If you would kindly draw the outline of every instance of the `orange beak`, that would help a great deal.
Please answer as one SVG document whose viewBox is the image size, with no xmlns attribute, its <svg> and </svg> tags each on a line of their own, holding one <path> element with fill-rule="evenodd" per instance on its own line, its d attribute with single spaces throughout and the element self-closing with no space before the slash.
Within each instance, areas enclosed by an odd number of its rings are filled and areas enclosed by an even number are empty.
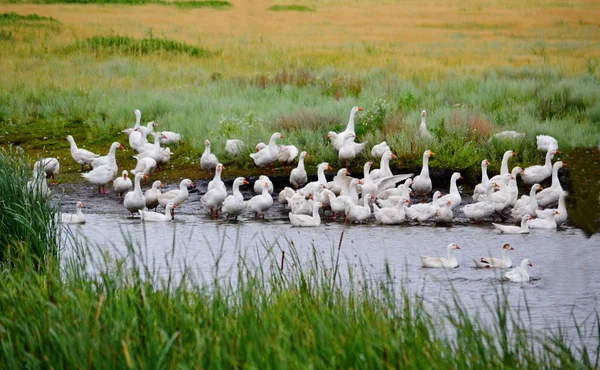
<svg viewBox="0 0 600 370">
<path fill-rule="evenodd" d="M 280 138 L 284 138 L 284 136 L 282 135 L 280 135 Z"/>
<path fill-rule="evenodd" d="M 328 164 L 327 170 L 332 170 L 332 167 L 329 165 Z"/>
<path fill-rule="evenodd" d="M 177 204 L 174 204 L 173 207 L 173 209 L 177 208 Z"/>
<path fill-rule="evenodd" d="M 245 185 L 249 184 L 249 183 L 245 178 L 242 183 Z"/>
<path fill-rule="evenodd" d="M 514 250 L 514 247 L 512 247 L 508 250 Z"/>
<path fill-rule="evenodd" d="M 455 249 L 461 249 L 457 244 Z"/>
<path fill-rule="evenodd" d="M 514 152 L 513 151 L 512 156 L 516 156 L 517 154 L 518 153 Z"/>
<path fill-rule="evenodd" d="M 358 180 L 357 184 L 363 184 L 363 181 L 362 180 Z"/>
<path fill-rule="evenodd" d="M 120 149 L 124 149 L 124 148 L 120 143 L 119 147 Z"/>
<path fill-rule="evenodd" d="M 566 167 L 567 165 L 567 163 L 565 162 L 563 162 L 563 167 Z"/>
<path fill-rule="evenodd" d="M 393 152 L 391 155 L 391 159 L 396 159 L 397 157 Z"/>
<path fill-rule="evenodd" d="M 143 178 L 146 179 L 149 177 L 145 174 L 143 174 Z"/>
<path fill-rule="evenodd" d="M 459 179 L 463 179 L 462 175 L 461 177 L 460 175 Z"/>
<path fill-rule="evenodd" d="M 530 261 L 529 266 L 533 267 L 532 263 Z"/>
<path fill-rule="evenodd" d="M 363 109 L 360 107 L 358 107 L 358 111 L 362 111 Z"/>
</svg>

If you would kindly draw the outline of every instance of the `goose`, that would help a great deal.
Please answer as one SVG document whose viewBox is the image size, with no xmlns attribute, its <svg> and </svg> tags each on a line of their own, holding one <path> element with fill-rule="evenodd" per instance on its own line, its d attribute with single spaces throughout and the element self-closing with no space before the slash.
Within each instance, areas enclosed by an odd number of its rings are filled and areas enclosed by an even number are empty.
<svg viewBox="0 0 600 370">
<path fill-rule="evenodd" d="M 354 143 L 355 133 L 350 133 L 345 140 L 343 145 L 338 151 L 338 156 L 339 160 L 345 162 L 346 167 L 349 167 L 351 161 L 363 150 L 367 143 L 366 142 L 362 143 Z"/>
<path fill-rule="evenodd" d="M 139 158 L 138 156 L 134 156 L 135 159 L 136 157 L 137 163 L 135 169 L 131 170 L 130 172 L 134 175 L 139 172 L 143 173 L 149 176 L 153 173 L 157 166 L 157 163 L 155 159 L 151 157 L 145 157 Z"/>
<path fill-rule="evenodd" d="M 529 222 L 533 217 L 525 213 L 521 219 L 521 226 L 506 225 L 502 225 L 492 222 L 492 225 L 502 233 L 507 234 L 529 234 Z"/>
<path fill-rule="evenodd" d="M 408 200 L 407 204 L 410 204 L 410 201 L 406 196 L 402 195 L 395 195 L 391 196 L 386 199 L 378 199 L 377 201 L 378 205 L 382 208 L 396 207 L 405 203 L 405 200 Z"/>
<path fill-rule="evenodd" d="M 321 225 L 321 220 L 319 210 L 323 205 L 319 202 L 314 202 L 312 209 L 312 216 L 301 214 L 294 214 L 290 212 L 288 216 L 292 225 L 298 227 L 313 227 Z"/>
<path fill-rule="evenodd" d="M 530 229 L 556 229 L 558 225 L 555 219 L 555 216 L 561 213 L 557 210 L 552 211 L 554 212 L 540 213 L 538 216 L 538 218 L 530 220 L 529 225 Z"/>
<path fill-rule="evenodd" d="M 211 143 L 209 140 L 205 140 L 205 149 L 200 159 L 200 165 L 202 170 L 210 171 L 214 171 L 219 163 L 220 163 L 216 156 L 211 151 Z"/>
<path fill-rule="evenodd" d="M 547 207 L 555 204 L 558 202 L 560 195 L 563 191 L 560 181 L 558 177 L 558 170 L 567 164 L 561 161 L 558 161 L 553 164 L 552 171 L 552 179 L 551 186 L 542 190 L 536 194 L 537 201 L 540 207 Z"/>
<path fill-rule="evenodd" d="M 509 150 L 504 153 L 503 158 L 501 163 L 501 167 L 500 174 L 496 175 L 489 179 L 489 181 L 495 182 L 499 181 L 501 176 L 509 173 L 508 160 L 513 157 L 514 157 L 518 154 L 517 153 L 510 150 Z"/>
<path fill-rule="evenodd" d="M 162 193 L 158 196 L 158 201 L 161 206 L 165 208 L 168 203 L 173 203 L 179 207 L 188 197 L 189 193 L 188 188 L 191 187 L 195 187 L 192 181 L 188 179 L 183 179 L 180 183 L 178 190 L 173 190 Z"/>
<path fill-rule="evenodd" d="M 507 243 L 503 245 L 502 254 L 502 259 L 495 258 L 491 257 L 482 257 L 478 259 L 473 259 L 474 262 L 477 268 L 508 268 L 512 267 L 512 262 L 508 253 L 510 251 L 515 249 L 509 244 Z"/>
<path fill-rule="evenodd" d="M 492 200 L 492 194 L 494 187 L 498 186 L 496 182 L 489 181 L 486 187 L 487 192 L 486 195 L 486 199 L 483 201 L 467 205 L 463 207 L 463 211 L 466 217 L 473 220 L 477 221 L 482 218 L 487 217 L 491 215 L 495 212 L 495 206 Z"/>
<path fill-rule="evenodd" d="M 352 204 L 359 205 L 359 198 L 357 190 L 358 185 L 362 185 L 362 180 L 356 179 L 352 179 L 350 183 L 349 189 L 347 193 L 339 196 L 336 199 L 345 203 L 346 204 L 344 208 L 345 210 L 348 208 L 348 204 Z M 333 204 L 332 207 L 333 210 Z"/>
<path fill-rule="evenodd" d="M 129 128 L 122 130 L 122 132 L 128 134 L 126 135 L 130 135 L 136 128 L 140 127 L 141 121 L 141 111 L 138 109 L 136 109 L 133 111 L 136 117 L 136 121 L 133 128 Z"/>
<path fill-rule="evenodd" d="M 529 282 L 530 279 L 527 270 L 527 266 L 533 266 L 529 259 L 524 259 L 519 266 L 509 271 L 505 272 L 504 277 L 511 281 L 520 283 L 525 282 Z"/>
<path fill-rule="evenodd" d="M 439 209 L 439 205 L 437 201 L 441 194 L 441 191 L 436 191 L 433 196 L 432 202 L 428 203 L 422 203 L 413 205 L 407 208 L 406 211 L 407 217 L 414 221 L 417 221 L 421 223 L 427 221 L 435 216 Z"/>
<path fill-rule="evenodd" d="M 330 201 L 330 193 L 335 199 L 335 193 L 334 193 L 325 187 L 321 190 L 320 190 L 315 198 L 315 200 L 321 202 L 323 206 L 323 208 L 328 209 L 326 208 L 331 208 Z"/>
<path fill-rule="evenodd" d="M 161 192 L 159 188 L 165 187 L 164 186 L 161 181 L 156 180 L 158 181 L 154 181 L 151 188 L 145 191 L 144 195 L 146 208 L 151 209 L 155 209 L 158 207 L 159 203 L 158 198 L 161 193 Z"/>
<path fill-rule="evenodd" d="M 225 187 L 217 186 L 207 191 L 201 199 L 202 204 L 205 209 L 210 211 L 211 217 L 219 217 L 219 209 L 224 201 L 227 197 L 227 192 Z"/>
<path fill-rule="evenodd" d="M 139 153 L 145 150 L 144 145 L 148 144 L 147 137 L 153 131 L 153 127 L 158 126 L 158 122 L 152 121 L 148 122 L 146 127 L 143 126 L 139 126 L 133 129 L 129 135 L 129 144 L 132 149 Z"/>
<path fill-rule="evenodd" d="M 386 151 L 381 157 L 380 162 L 380 168 L 374 170 L 370 172 L 370 177 L 374 180 L 385 177 L 392 176 L 393 174 L 389 166 L 389 161 L 398 157 L 390 151 Z"/>
<path fill-rule="evenodd" d="M 437 223 L 445 223 L 447 224 L 452 222 L 453 220 L 453 216 L 454 216 L 452 208 L 453 202 L 449 200 L 445 203 L 441 205 L 439 203 L 439 198 L 438 201 L 438 205 L 439 207 L 434 217 L 434 221 Z"/>
<path fill-rule="evenodd" d="M 249 185 L 248 181 L 243 177 L 237 177 L 233 183 L 233 194 L 228 196 L 223 202 L 222 207 L 222 214 L 226 216 L 227 219 L 232 218 L 236 220 L 239 215 L 244 211 L 244 200 L 239 188 L 242 185 Z"/>
<path fill-rule="evenodd" d="M 32 180 L 27 182 L 27 187 L 28 191 L 35 193 L 39 193 L 45 198 L 49 198 L 52 194 L 52 193 L 48 186 L 45 173 L 39 169 L 39 163 L 35 162 L 32 174 Z"/>
<path fill-rule="evenodd" d="M 165 208 L 164 214 L 162 213 L 155 212 L 144 210 L 140 210 L 140 216 L 142 221 L 165 222 L 174 220 L 174 211 L 177 207 L 177 205 L 172 203 L 168 203 Z"/>
<path fill-rule="evenodd" d="M 387 143 L 386 141 L 381 142 L 381 143 L 374 145 L 371 151 L 372 158 L 379 159 L 388 151 L 391 151 L 391 149 Z"/>
<path fill-rule="evenodd" d="M 145 144 L 142 151 L 141 149 L 138 154 L 133 157 L 139 160 L 145 158 L 152 158 L 156 163 L 156 168 L 160 169 L 161 167 L 169 162 L 171 154 L 170 148 L 160 148 L 160 136 L 156 135 L 155 139 L 153 144 Z"/>
<path fill-rule="evenodd" d="M 454 172 L 451 177 L 450 183 L 449 194 L 443 196 L 438 199 L 438 204 L 441 206 L 447 205 L 450 200 L 451 203 L 451 209 L 455 208 L 461 204 L 462 199 L 457 187 L 456 182 L 459 179 L 464 179 L 459 172 Z"/>
<path fill-rule="evenodd" d="M 173 145 L 179 143 L 182 139 L 182 138 L 181 134 L 169 131 L 160 131 L 162 132 L 158 132 L 154 135 L 158 135 L 160 138 L 160 144 L 163 145 Z"/>
<path fill-rule="evenodd" d="M 361 193 L 369 193 L 377 198 L 379 193 L 380 192 L 394 187 L 397 182 L 406 180 L 407 179 L 414 175 L 412 174 L 403 174 L 380 177 L 374 181 L 371 177 L 371 173 L 369 173 L 370 167 L 372 164 L 372 162 L 367 162 L 364 166 L 364 173 L 363 184 L 361 189 Z"/>
<path fill-rule="evenodd" d="M 554 209 L 536 210 L 536 214 L 539 218 L 543 218 L 547 219 L 552 215 L 558 227 L 566 221 L 567 217 L 567 210 L 565 204 L 565 199 L 568 194 L 566 191 L 562 191 L 559 197 L 558 204 L 558 208 Z M 558 214 L 554 213 L 558 210 Z"/>
<path fill-rule="evenodd" d="M 424 109 L 421 113 L 421 121 L 418 132 L 419 136 L 423 138 L 431 138 L 431 134 L 427 129 L 426 124 L 426 120 L 427 114 L 425 110 Z"/>
<path fill-rule="evenodd" d="M 122 171 L 122 176 L 117 178 L 113 180 L 113 187 L 115 192 L 118 193 L 120 198 L 123 198 L 123 194 L 129 191 L 130 191 L 133 186 L 131 179 L 128 178 L 128 172 L 129 171 L 126 170 Z"/>
<path fill-rule="evenodd" d="M 347 198 L 342 197 L 338 197 L 331 191 L 323 192 L 326 197 L 328 197 L 329 206 L 332 212 L 332 218 L 335 220 L 338 214 L 345 213 L 347 205 L 347 201 L 346 203 Z M 329 189 L 324 189 L 327 190 Z"/>
<path fill-rule="evenodd" d="M 551 136 L 545 135 L 537 135 L 536 138 L 536 142 L 538 151 L 545 152 L 549 151 L 548 150 L 553 148 L 558 149 L 558 143 L 556 139 Z"/>
<path fill-rule="evenodd" d="M 355 204 L 350 201 L 346 201 L 347 203 L 347 207 L 345 213 L 346 217 L 349 222 L 356 222 L 361 223 L 366 220 L 371 216 L 371 210 L 369 202 L 375 198 L 370 194 L 365 194 L 362 199 L 363 205 L 359 205 Z"/>
<path fill-rule="evenodd" d="M 290 198 L 294 196 L 295 193 L 296 195 L 296 191 L 293 189 L 289 187 L 283 187 L 285 188 L 279 192 L 278 198 L 279 202 L 283 205 L 286 205 L 287 203 L 287 199 L 285 198 Z"/>
<path fill-rule="evenodd" d="M 279 162 L 285 166 L 286 165 L 291 165 L 294 161 L 295 159 L 298 155 L 299 151 L 297 147 L 293 145 L 279 145 L 278 148 L 278 153 L 279 151 L 278 158 Z"/>
<path fill-rule="evenodd" d="M 258 219 L 258 214 L 261 214 L 263 219 L 264 219 L 266 211 L 273 205 L 273 199 L 269 192 L 270 186 L 268 182 L 265 182 L 261 194 L 253 197 L 245 203 L 245 208 L 254 213 L 255 215 L 255 219 Z"/>
<path fill-rule="evenodd" d="M 61 217 L 62 221 L 62 223 L 69 224 L 82 224 L 86 222 L 85 216 L 84 215 L 81 210 L 84 206 L 82 202 L 79 200 L 76 204 L 76 212 L 75 214 L 67 213 L 62 213 Z"/>
<path fill-rule="evenodd" d="M 481 177 L 481 183 L 477 184 L 474 189 L 474 192 L 472 198 L 474 202 L 479 202 L 477 201 L 483 200 L 479 197 L 484 196 L 485 196 L 487 189 L 486 191 L 486 186 L 489 181 L 489 178 L 487 172 L 487 167 L 489 163 L 487 159 L 483 159 L 481 163 L 482 176 Z"/>
<path fill-rule="evenodd" d="M 262 149 L 255 153 L 250 154 L 250 156 L 253 160 L 256 166 L 261 167 L 268 167 L 273 165 L 279 156 L 279 151 L 275 141 L 284 137 L 280 132 L 276 132 L 272 134 L 268 145 Z"/>
<path fill-rule="evenodd" d="M 107 155 L 98 157 L 93 160 L 91 164 L 92 168 L 96 169 L 101 166 L 108 165 L 112 165 L 116 166 L 116 161 L 115 157 L 116 153 L 116 149 L 124 149 L 121 144 L 117 142 L 113 142 L 110 147 Z M 117 168 L 115 174 L 118 170 Z"/>
<path fill-rule="evenodd" d="M 511 216 L 516 219 L 520 218 L 525 214 L 529 214 L 531 215 L 536 214 L 536 210 L 538 209 L 536 194 L 537 191 L 543 188 L 538 184 L 534 184 L 531 188 L 529 196 L 523 195 L 515 204 L 511 212 Z"/>
<path fill-rule="evenodd" d="M 436 154 L 430 150 L 426 150 L 423 154 L 423 158 L 422 169 L 420 175 L 416 176 L 413 180 L 412 188 L 415 193 L 420 196 L 426 196 L 431 192 L 432 188 L 432 182 L 429 176 L 429 170 L 428 163 L 430 157 Z"/>
<path fill-rule="evenodd" d="M 226 191 L 226 187 L 224 183 L 221 178 L 222 172 L 224 168 L 224 167 L 220 162 L 215 168 L 215 173 L 213 178 L 208 184 L 207 188 L 207 192 L 211 190 L 216 188 L 220 188 L 224 191 Z"/>
<path fill-rule="evenodd" d="M 518 191 L 519 193 L 517 182 L 517 176 L 524 172 L 519 166 L 515 166 L 512 170 L 510 176 L 505 192 L 507 196 L 506 202 L 506 206 L 511 207 L 515 205 L 518 198 Z"/>
<path fill-rule="evenodd" d="M 353 178 L 349 176 L 350 172 L 345 168 L 340 168 L 331 181 L 327 182 L 323 173 L 323 180 L 327 185 L 327 189 L 333 192 L 337 195 L 348 194 L 350 182 Z M 332 168 L 328 167 L 330 169 Z"/>
<path fill-rule="evenodd" d="M 253 189 L 256 194 L 261 194 L 263 190 L 264 184 L 267 183 L 269 184 L 268 191 L 269 194 L 272 195 L 274 188 L 273 184 L 269 177 L 265 175 L 260 175 L 258 179 L 254 182 Z"/>
<path fill-rule="evenodd" d="M 373 162 L 366 162 L 364 166 L 364 172 L 362 182 L 363 180 L 363 184 L 361 188 L 361 193 L 365 194 L 368 193 L 374 195 L 376 198 L 378 193 L 378 188 L 377 186 L 373 181 L 370 174 L 370 168 Z"/>
<path fill-rule="evenodd" d="M 356 113 L 363 110 L 361 107 L 356 106 L 351 109 L 350 114 L 349 120 L 347 126 L 345 130 L 339 134 L 332 131 L 328 132 L 327 138 L 331 139 L 333 145 L 335 149 L 339 151 L 345 143 L 347 139 L 353 141 L 355 137 L 355 117 Z"/>
<path fill-rule="evenodd" d="M 91 164 L 94 159 L 99 157 L 99 155 L 85 149 L 78 148 L 76 144 L 72 135 L 68 135 L 67 138 L 70 144 L 70 150 L 72 158 L 79 164 L 81 165 L 81 171 L 83 171 L 85 165 L 91 166 Z"/>
<path fill-rule="evenodd" d="M 131 213 L 131 217 L 134 218 L 134 213 L 145 207 L 145 198 L 142 192 L 140 184 L 142 179 L 148 177 L 142 173 L 136 173 L 134 180 L 134 190 L 127 193 L 124 198 L 123 203 L 124 207 Z"/>
<path fill-rule="evenodd" d="M 307 173 L 304 166 L 304 159 L 308 157 L 307 151 L 303 151 L 300 155 L 297 167 L 291 171 L 289 181 L 295 190 L 302 187 L 307 183 L 308 178 L 307 177 Z"/>
<path fill-rule="evenodd" d="M 154 151 L 158 154 L 151 155 L 156 159 L 159 156 L 161 147 L 160 146 L 160 141 L 163 137 L 157 133 L 154 135 L 154 139 L 153 143 L 146 142 L 138 147 L 136 150 L 137 150 L 139 154 L 142 154 L 148 151 Z M 142 128 L 138 128 L 135 130 L 139 130 Z"/>
<path fill-rule="evenodd" d="M 379 223 L 388 225 L 399 224 L 406 221 L 406 215 L 405 208 L 409 201 L 403 197 L 399 197 L 402 199 L 399 204 L 395 207 L 389 207 L 379 208 L 375 202 L 373 205 L 373 211 L 375 218 Z"/>
<path fill-rule="evenodd" d="M 521 139 L 525 137 L 525 133 L 521 133 L 513 130 L 509 130 L 505 131 L 499 132 L 492 136 L 489 141 L 491 142 L 492 138 L 501 139 L 499 140 L 506 139 Z"/>
<path fill-rule="evenodd" d="M 225 151 L 230 154 L 234 156 L 236 156 L 240 155 L 244 147 L 245 146 L 243 141 L 238 139 L 227 139 L 226 142 L 225 147 Z"/>
<path fill-rule="evenodd" d="M 310 215 L 312 212 L 312 205 L 314 204 L 314 200 L 312 200 L 313 196 L 312 193 L 306 196 L 296 193 L 293 196 L 286 199 L 287 203 L 290 207 L 291 213 L 296 214 L 301 214 Z"/>
<path fill-rule="evenodd" d="M 377 196 L 378 200 L 385 200 L 393 196 L 403 196 L 407 199 L 410 199 L 411 188 L 413 181 L 410 177 L 403 182 L 405 183 L 400 184 L 395 188 L 387 189 L 380 192 Z"/>
<path fill-rule="evenodd" d="M 311 193 L 314 193 L 314 189 L 322 185 L 329 186 L 325 175 L 325 171 L 333 169 L 327 162 L 321 162 L 317 167 L 317 181 L 313 181 L 308 183 L 303 187 L 297 190 L 298 193 L 302 195 L 307 195 Z"/>
<path fill-rule="evenodd" d="M 539 183 L 551 176 L 553 167 L 552 163 L 552 159 L 555 154 L 560 154 L 559 150 L 552 148 L 546 153 L 545 160 L 545 164 L 532 166 L 525 168 L 523 173 L 521 175 L 523 182 L 530 185 L 535 183 Z"/>
<path fill-rule="evenodd" d="M 116 163 L 115 152 L 117 148 L 123 149 L 122 145 L 118 142 L 114 142 L 111 146 L 108 156 L 108 163 L 103 165 L 98 166 L 91 171 L 87 173 L 82 174 L 82 178 L 83 177 L 91 183 L 99 186 L 99 192 L 106 194 L 109 192 L 106 189 L 106 184 L 115 178 L 118 171 L 118 167 Z"/>
<path fill-rule="evenodd" d="M 420 258 L 422 263 L 422 267 L 429 268 L 455 268 L 458 266 L 458 262 L 455 257 L 453 253 L 455 249 L 460 249 L 459 245 L 454 243 L 450 243 L 447 247 L 447 258 L 439 257 L 432 257 L 428 256 L 420 255 Z"/>
<path fill-rule="evenodd" d="M 51 157 L 47 158 L 43 158 L 38 161 L 39 167 L 45 174 L 47 178 L 52 178 L 52 183 L 55 184 L 55 177 L 59 172 L 60 168 L 60 164 L 57 158 Z"/>
<path fill-rule="evenodd" d="M 491 201 L 494 205 L 495 209 L 495 212 L 501 214 L 503 210 L 507 207 L 509 202 L 508 185 L 509 181 L 513 178 L 511 174 L 505 174 L 499 177 L 501 179 L 497 182 L 499 186 L 499 191 L 493 192 L 491 195 Z"/>
</svg>

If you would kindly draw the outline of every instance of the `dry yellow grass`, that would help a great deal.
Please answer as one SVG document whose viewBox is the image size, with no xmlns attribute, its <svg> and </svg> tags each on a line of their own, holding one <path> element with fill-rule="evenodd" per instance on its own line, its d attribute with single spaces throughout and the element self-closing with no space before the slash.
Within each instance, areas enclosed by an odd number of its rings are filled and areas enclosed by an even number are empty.
<svg viewBox="0 0 600 370">
<path fill-rule="evenodd" d="M 65 30 L 55 36 L 49 35 L 46 42 L 50 48 L 70 43 L 75 40 L 95 35 L 115 34 L 142 37 L 151 31 L 155 35 L 223 51 L 221 58 L 197 61 L 199 67 L 229 75 L 263 73 L 293 67 L 321 68 L 331 66 L 353 72 L 382 68 L 392 72 L 419 72 L 435 76 L 443 73 L 447 68 L 473 72 L 496 67 L 544 66 L 559 68 L 568 73 L 575 73 L 584 69 L 590 59 L 600 57 L 600 2 L 591 0 L 555 1 L 502 1 L 454 0 L 442 2 L 402 1 L 361 2 L 346 0 L 319 2 L 315 12 L 273 12 L 266 9 L 275 2 L 267 0 L 233 0 L 234 7 L 228 10 L 200 9 L 182 9 L 157 5 L 134 6 L 114 5 L 67 5 L 1 4 L 0 12 L 34 13 L 55 18 L 66 24 Z"/>
</svg>

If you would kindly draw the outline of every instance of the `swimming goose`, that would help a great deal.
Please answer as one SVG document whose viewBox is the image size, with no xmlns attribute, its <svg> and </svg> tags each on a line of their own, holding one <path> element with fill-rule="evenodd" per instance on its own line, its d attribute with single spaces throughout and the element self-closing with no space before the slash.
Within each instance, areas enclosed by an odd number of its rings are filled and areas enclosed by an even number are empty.
<svg viewBox="0 0 600 370">
<path fill-rule="evenodd" d="M 73 224 L 82 224 L 86 222 L 86 220 L 84 215 L 81 210 L 84 206 L 82 202 L 78 201 L 76 204 L 76 213 L 74 214 L 66 213 L 62 213 L 61 217 L 62 223 Z"/>
<path fill-rule="evenodd" d="M 511 234 L 520 234 L 529 233 L 529 221 L 533 218 L 528 214 L 522 215 L 520 226 L 506 225 L 497 224 L 496 222 L 491 224 L 502 233 Z"/>
<path fill-rule="evenodd" d="M 273 204 L 273 199 L 269 192 L 269 188 L 270 186 L 268 182 L 265 182 L 263 188 L 262 193 L 253 197 L 245 203 L 245 208 L 255 214 L 255 219 L 258 219 L 258 215 L 261 214 L 264 220 L 265 214 L 268 210 Z"/>
<path fill-rule="evenodd" d="M 390 151 L 391 151 L 391 149 L 387 143 L 386 141 L 381 142 L 381 143 L 374 145 L 371 151 L 371 155 L 376 159 L 380 159 L 383 156 L 385 152 Z"/>
<path fill-rule="evenodd" d="M 159 204 L 164 207 L 169 203 L 173 203 L 179 207 L 188 197 L 189 193 L 188 188 L 191 187 L 195 187 L 192 181 L 188 179 L 184 179 L 180 182 L 179 189 L 175 190 L 168 191 L 164 193 L 161 193 L 158 197 Z"/>
<path fill-rule="evenodd" d="M 172 203 L 168 203 L 165 208 L 164 214 L 162 213 L 154 212 L 146 210 L 139 210 L 140 216 L 142 221 L 165 222 L 174 220 L 174 211 L 177 207 L 177 205 Z"/>
<path fill-rule="evenodd" d="M 420 196 L 426 196 L 431 192 L 432 188 L 432 182 L 429 176 L 429 171 L 428 162 L 430 157 L 436 154 L 430 150 L 426 150 L 423 154 L 423 160 L 421 173 L 413 179 L 413 183 L 412 188 L 415 193 Z"/>
<path fill-rule="evenodd" d="M 161 181 L 158 181 L 158 180 L 153 182 L 151 189 L 146 190 L 144 194 L 146 208 L 151 209 L 155 209 L 158 207 L 159 203 L 158 198 L 162 191 L 158 188 L 164 187 L 164 186 Z"/>
<path fill-rule="evenodd" d="M 507 243 L 503 245 L 502 254 L 502 259 L 495 258 L 491 257 L 482 257 L 478 259 L 473 259 L 474 262 L 477 268 L 508 268 L 512 267 L 512 262 L 508 253 L 510 251 L 515 249 L 509 244 Z"/>
<path fill-rule="evenodd" d="M 461 204 L 462 198 L 458 190 L 456 183 L 457 179 L 464 179 L 459 172 L 456 172 L 451 175 L 449 194 L 443 196 L 438 199 L 438 204 L 441 206 L 447 205 L 450 200 L 451 204 L 450 206 L 452 210 L 456 207 Z"/>
<path fill-rule="evenodd" d="M 71 149 L 70 150 L 72 158 L 79 164 L 81 165 L 81 171 L 83 171 L 85 165 L 90 165 L 94 159 L 99 157 L 99 155 L 85 149 L 78 148 L 74 140 L 73 136 L 69 135 L 66 137 L 70 144 Z"/>
<path fill-rule="evenodd" d="M 553 164 L 552 171 L 552 179 L 551 186 L 542 190 L 536 194 L 537 201 L 540 207 L 547 207 L 555 204 L 558 202 L 560 195 L 563 191 L 560 181 L 558 177 L 558 170 L 567 164 L 561 161 L 558 161 Z"/>
<path fill-rule="evenodd" d="M 132 180 L 128 178 L 128 172 L 129 171 L 126 170 L 122 171 L 122 176 L 117 178 L 113 180 L 113 187 L 115 192 L 118 193 L 120 198 L 123 198 L 123 194 L 129 191 L 133 186 Z"/>
<path fill-rule="evenodd" d="M 298 227 L 312 227 L 321 225 L 321 220 L 319 212 L 320 208 L 322 208 L 322 203 L 318 202 L 314 202 L 312 209 L 312 215 L 296 214 L 289 212 L 288 216 L 292 225 Z"/>
<path fill-rule="evenodd" d="M 536 192 L 543 188 L 538 184 L 534 184 L 531 188 L 529 196 L 523 195 L 515 204 L 511 211 L 511 216 L 516 219 L 520 219 L 523 215 L 528 214 L 532 215 L 536 213 L 537 208 L 538 210 L 538 205 L 536 196 Z"/>
<path fill-rule="evenodd" d="M 400 196 L 399 204 L 394 207 L 389 207 L 379 208 L 376 203 L 373 203 L 373 210 L 375 218 L 379 223 L 388 225 L 399 224 L 406 221 L 406 205 L 410 201 Z"/>
<path fill-rule="evenodd" d="M 536 210 L 536 215 L 540 218 L 548 219 L 552 215 L 557 225 L 558 226 L 562 225 L 566 220 L 568 215 L 565 203 L 565 199 L 568 194 L 566 191 L 562 191 L 559 197 L 558 204 L 558 208 L 554 209 Z M 558 210 L 558 214 L 554 213 Z"/>
<path fill-rule="evenodd" d="M 308 157 L 308 155 L 304 150 L 300 155 L 297 167 L 291 171 L 289 181 L 295 190 L 302 187 L 307 183 L 307 173 L 304 166 L 304 159 Z"/>
<path fill-rule="evenodd" d="M 529 259 L 524 259 L 519 266 L 505 273 L 504 277 L 514 282 L 519 282 L 517 283 L 525 282 L 529 282 L 530 278 L 527 270 L 527 266 L 533 266 Z"/>
<path fill-rule="evenodd" d="M 455 257 L 453 253 L 455 249 L 461 249 L 458 245 L 454 243 L 450 243 L 447 247 L 447 258 L 439 257 L 432 257 L 428 256 L 420 255 L 420 258 L 422 263 L 422 267 L 431 268 L 455 268 L 458 266 L 458 262 Z"/>
<path fill-rule="evenodd" d="M 556 229 L 558 225 L 555 219 L 555 216 L 561 213 L 557 210 L 552 211 L 554 212 L 539 213 L 538 218 L 530 220 L 529 225 L 530 229 Z"/>
<path fill-rule="evenodd" d="M 545 164 L 532 166 L 525 168 L 523 173 L 521 175 L 522 180 L 526 184 L 530 184 L 539 183 L 551 176 L 553 167 L 552 160 L 555 154 L 560 154 L 559 150 L 552 148 L 546 153 L 545 160 Z"/>
<path fill-rule="evenodd" d="M 247 180 L 243 177 L 237 177 L 234 181 L 232 190 L 233 194 L 228 196 L 223 202 L 222 207 L 222 214 L 226 216 L 227 219 L 232 218 L 236 220 L 239 215 L 244 211 L 244 200 L 239 188 L 241 185 L 245 185 L 249 184 Z"/>
<path fill-rule="evenodd" d="M 200 159 L 200 165 L 202 170 L 211 171 L 215 170 L 220 161 L 217 158 L 211 151 L 211 143 L 209 140 L 205 140 L 205 149 Z"/>
<path fill-rule="evenodd" d="M 141 189 L 140 185 L 142 178 L 147 178 L 146 174 L 140 173 L 136 173 L 134 181 L 134 190 L 127 193 L 123 201 L 124 206 L 131 214 L 132 218 L 134 217 L 134 213 L 145 207 L 145 199 Z"/>
</svg>

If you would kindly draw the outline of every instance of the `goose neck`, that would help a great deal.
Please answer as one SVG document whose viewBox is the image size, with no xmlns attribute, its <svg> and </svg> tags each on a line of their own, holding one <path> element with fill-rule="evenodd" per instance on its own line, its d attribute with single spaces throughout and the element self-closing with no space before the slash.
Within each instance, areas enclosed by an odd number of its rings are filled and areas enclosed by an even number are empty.
<svg viewBox="0 0 600 370">
<path fill-rule="evenodd" d="M 303 170 L 305 169 L 304 164 L 304 156 L 300 156 L 298 163 L 297 168 Z"/>
<path fill-rule="evenodd" d="M 423 158 L 423 161 L 421 173 L 420 175 L 423 176 L 428 176 L 429 174 L 429 170 L 428 165 L 429 157 L 425 155 Z"/>
<path fill-rule="evenodd" d="M 318 176 L 318 183 L 321 184 L 325 185 L 327 182 L 324 171 L 325 171 L 325 167 L 323 166 L 319 166 L 317 174 Z"/>
<path fill-rule="evenodd" d="M 354 133 L 355 129 L 355 120 L 356 110 L 353 109 L 350 114 L 349 120 L 347 126 L 345 130 L 345 132 L 350 132 Z"/>
<path fill-rule="evenodd" d="M 143 176 L 137 176 L 136 174 L 135 179 L 135 181 L 134 186 L 135 186 L 134 190 L 137 195 L 142 195 L 141 184 L 141 180 Z"/>
<path fill-rule="evenodd" d="M 457 180 L 457 178 L 455 177 L 453 177 L 451 182 L 450 189 L 450 194 L 459 195 L 459 193 L 456 182 Z"/>
</svg>

